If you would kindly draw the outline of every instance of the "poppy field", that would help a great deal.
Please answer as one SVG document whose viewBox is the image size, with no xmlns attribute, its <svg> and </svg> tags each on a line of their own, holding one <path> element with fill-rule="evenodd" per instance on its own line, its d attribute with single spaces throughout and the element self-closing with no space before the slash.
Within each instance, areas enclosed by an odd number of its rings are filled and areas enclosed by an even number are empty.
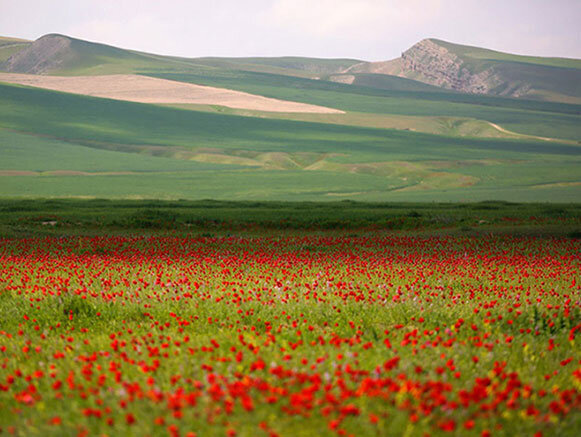
<svg viewBox="0 0 581 437">
<path fill-rule="evenodd" d="M 111 236 L 41 236 L 0 238 L 0 434 L 23 436 L 310 436 L 581 436 L 581 240 L 573 238 L 502 235 L 459 236 L 431 236 L 380 233 L 351 236 L 327 233 L 288 234 L 271 232 L 259 235 L 227 236 L 134 235 Z"/>
</svg>

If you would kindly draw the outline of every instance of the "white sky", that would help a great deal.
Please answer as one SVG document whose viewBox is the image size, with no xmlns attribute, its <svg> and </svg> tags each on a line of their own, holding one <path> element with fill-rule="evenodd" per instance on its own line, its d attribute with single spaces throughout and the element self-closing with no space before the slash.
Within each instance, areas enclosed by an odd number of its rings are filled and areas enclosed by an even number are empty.
<svg viewBox="0 0 581 437">
<path fill-rule="evenodd" d="M 519 54 L 581 58 L 581 0 L 0 0 L 0 35 L 35 39 L 47 33 L 60 33 L 79 38 L 147 52 L 190 57 L 207 56 L 277 56 L 290 55 L 320 57 L 340 57 L 373 60 L 392 59 L 423 38 L 432 37 L 462 44 L 473 45 Z"/>
</svg>

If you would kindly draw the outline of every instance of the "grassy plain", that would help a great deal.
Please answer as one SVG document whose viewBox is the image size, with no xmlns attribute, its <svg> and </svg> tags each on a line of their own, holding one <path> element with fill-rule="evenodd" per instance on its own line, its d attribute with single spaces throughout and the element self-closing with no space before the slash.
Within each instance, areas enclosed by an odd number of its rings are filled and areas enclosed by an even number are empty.
<svg viewBox="0 0 581 437">
<path fill-rule="evenodd" d="M 408 202 L 372 203 L 347 201 L 307 202 L 218 201 L 214 200 L 187 201 L 80 199 L 0 199 L 0 236 L 7 237 L 52 235 L 57 236 L 92 234 L 103 235 L 111 234 L 168 233 L 188 235 L 242 233 L 261 233 L 295 231 L 346 233 L 362 233 L 408 231 L 415 234 L 424 232 L 435 235 L 449 233 L 466 236 L 500 234 L 549 236 L 579 238 L 581 234 L 581 204 L 517 203 L 491 201 L 468 203 L 412 203 Z"/>
<path fill-rule="evenodd" d="M 460 135 L 463 128 L 453 120 L 430 118 L 430 129 L 437 130 L 438 123 L 446 134 L 430 134 L 399 129 L 386 129 L 187 110 L 70 95 L 16 86 L 0 85 L 0 146 L 2 154 L 0 196 L 16 196 L 147 198 L 313 200 L 349 198 L 363 200 L 447 200 L 574 201 L 580 193 L 578 169 L 581 147 L 574 142 L 545 141 L 524 137 L 502 138 L 480 138 Z M 549 134 L 558 122 L 552 116 L 565 122 L 573 139 L 578 131 L 572 105 L 556 105 L 557 112 L 549 112 L 554 104 L 543 103 L 542 110 L 534 111 L 512 108 L 523 118 L 540 113 L 547 121 L 541 133 Z M 422 124 L 421 119 L 412 119 L 415 124 Z"/>
</svg>

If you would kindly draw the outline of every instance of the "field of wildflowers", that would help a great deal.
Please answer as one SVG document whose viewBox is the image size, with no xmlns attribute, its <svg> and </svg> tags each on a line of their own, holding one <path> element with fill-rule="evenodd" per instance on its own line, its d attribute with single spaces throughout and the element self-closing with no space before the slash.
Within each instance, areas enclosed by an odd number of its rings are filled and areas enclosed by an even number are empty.
<svg viewBox="0 0 581 437">
<path fill-rule="evenodd" d="M 580 239 L 495 236 L 486 237 L 377 235 L 372 236 L 276 235 L 204 237 L 167 236 L 0 238 L 0 435 L 81 436 L 91 435 L 172 436 L 576 436 L 581 435 L 581 248 Z"/>
</svg>

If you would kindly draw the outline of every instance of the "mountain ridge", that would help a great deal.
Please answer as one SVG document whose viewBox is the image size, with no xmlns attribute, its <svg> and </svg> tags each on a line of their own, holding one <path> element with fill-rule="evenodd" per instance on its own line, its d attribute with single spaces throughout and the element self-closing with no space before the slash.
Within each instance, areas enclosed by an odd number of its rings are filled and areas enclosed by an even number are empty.
<svg viewBox="0 0 581 437">
<path fill-rule="evenodd" d="M 581 102 L 581 60 L 555 57 L 551 58 L 517 55 L 471 46 L 455 44 L 434 38 L 429 38 L 421 41 L 402 53 L 401 57 L 393 60 L 359 64 L 351 68 L 347 73 L 376 73 L 392 75 L 414 80 L 443 88 L 471 94 L 485 94 L 518 98 L 520 97 L 576 103 Z"/>
<path fill-rule="evenodd" d="M 229 58 L 217 57 L 185 58 L 152 54 L 119 48 L 101 43 L 85 41 L 60 34 L 47 34 L 33 42 L 15 41 L 4 61 L 0 57 L 0 69 L 11 73 L 76 75 L 200 71 L 210 72 L 217 69 L 261 72 L 331 81 L 345 84 L 364 83 L 373 88 L 373 81 L 362 80 L 360 75 L 374 74 L 400 77 L 444 89 L 473 94 L 481 94 L 572 103 L 581 103 L 581 60 L 570 58 L 553 58 L 516 55 L 478 47 L 456 44 L 435 38 L 424 39 L 403 52 L 401 57 L 387 61 L 371 62 L 354 59 L 309 58 L 293 56 L 273 57 L 251 57 Z"/>
</svg>

